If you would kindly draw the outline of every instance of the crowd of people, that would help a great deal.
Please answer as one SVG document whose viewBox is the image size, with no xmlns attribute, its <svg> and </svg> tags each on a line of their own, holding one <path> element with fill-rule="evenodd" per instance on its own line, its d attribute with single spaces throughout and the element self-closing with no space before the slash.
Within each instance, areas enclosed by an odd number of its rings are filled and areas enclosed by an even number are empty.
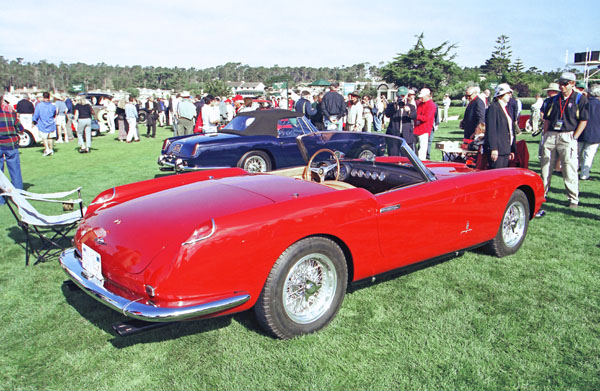
<svg viewBox="0 0 600 391">
<path fill-rule="evenodd" d="M 532 135 L 536 136 L 542 133 L 539 148 L 539 154 L 541 169 L 541 177 L 547 194 L 549 190 L 553 172 L 562 172 L 570 208 L 577 208 L 579 203 L 579 180 L 588 180 L 593 159 L 600 143 L 600 85 L 596 85 L 587 90 L 582 82 L 576 80 L 576 76 L 571 72 L 563 72 L 557 83 L 552 83 L 545 89 L 547 97 L 544 101 L 539 94 L 531 108 Z M 520 108 L 517 100 L 512 96 L 513 91 L 508 84 L 503 83 L 497 86 L 491 103 L 481 94 L 478 87 L 468 87 L 465 93 L 467 105 L 461 127 L 464 131 L 464 138 L 468 140 L 479 140 L 482 152 L 488 160 L 489 168 L 507 168 L 517 152 L 516 136 L 520 133 L 518 119 Z"/>
<path fill-rule="evenodd" d="M 156 138 L 156 126 L 172 126 L 174 136 L 217 132 L 220 126 L 229 122 L 237 113 L 266 108 L 278 108 L 294 110 L 303 114 L 320 130 L 342 130 L 354 132 L 381 132 L 402 137 L 421 159 L 429 159 L 432 141 L 440 121 L 447 122 L 451 101 L 448 93 L 443 97 L 441 110 L 433 100 L 431 91 L 426 87 L 417 92 L 404 86 L 399 87 L 394 100 L 388 101 L 384 95 L 373 97 L 353 92 L 345 98 L 338 90 L 340 84 L 333 82 L 326 93 L 312 94 L 304 90 L 296 101 L 284 98 L 256 99 L 241 96 L 217 97 L 210 95 L 193 97 L 185 91 L 166 99 L 150 97 L 143 103 L 133 97 L 115 102 L 111 96 L 94 97 L 91 102 L 82 95 L 70 99 L 59 92 L 52 97 L 47 91 L 35 101 L 25 97 L 18 102 L 15 109 L 2 99 L 2 108 L 0 112 L 0 163 L 3 168 L 5 160 L 16 187 L 21 186 L 17 133 L 36 125 L 44 146 L 44 156 L 53 156 L 55 143 L 65 143 L 73 140 L 71 128 L 76 130 L 80 153 L 90 153 L 92 122 L 98 108 L 105 110 L 108 134 L 116 134 L 118 142 L 140 142 L 139 122 L 141 110 L 145 115 L 146 137 Z M 538 94 L 531 108 L 531 121 L 533 136 L 543 133 L 539 148 L 542 179 L 547 193 L 553 171 L 562 170 L 571 208 L 578 206 L 578 180 L 589 180 L 592 161 L 600 143 L 600 86 L 596 85 L 587 90 L 576 79 L 574 73 L 564 72 L 557 83 L 551 83 L 545 90 L 548 96 L 545 100 Z M 520 132 L 518 120 L 522 107 L 521 101 L 513 97 L 513 91 L 508 84 L 502 83 L 496 87 L 493 96 L 489 90 L 481 92 L 478 86 L 471 86 L 466 89 L 463 99 L 465 107 L 464 119 L 460 123 L 464 138 L 487 159 L 487 169 L 507 168 L 517 152 L 517 136 Z M 390 145 L 390 154 L 398 154 L 399 145 Z"/>
</svg>

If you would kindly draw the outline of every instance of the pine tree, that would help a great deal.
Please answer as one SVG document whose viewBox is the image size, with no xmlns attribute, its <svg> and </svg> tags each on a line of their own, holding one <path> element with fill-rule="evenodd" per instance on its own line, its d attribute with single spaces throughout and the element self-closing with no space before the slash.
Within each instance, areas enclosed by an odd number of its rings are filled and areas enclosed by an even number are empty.
<svg viewBox="0 0 600 391">
<path fill-rule="evenodd" d="M 511 59 L 512 53 L 511 48 L 509 45 L 509 37 L 505 35 L 502 35 L 497 38 L 496 42 L 497 46 L 494 46 L 494 50 L 491 56 L 481 68 L 486 72 L 491 73 L 497 76 L 497 77 L 501 77 L 504 73 L 508 72 L 511 64 Z"/>
<path fill-rule="evenodd" d="M 424 34 L 422 32 L 417 38 L 417 42 L 414 47 L 405 54 L 399 54 L 392 62 L 381 68 L 381 74 L 386 82 L 394 83 L 398 86 L 406 86 L 413 87 L 418 89 L 426 87 L 436 91 L 441 87 L 448 84 L 452 78 L 459 70 L 458 66 L 453 62 L 455 55 L 450 55 L 450 51 L 456 48 L 456 44 L 449 44 L 447 41 L 438 46 L 431 49 L 426 49 L 423 43 Z"/>
</svg>

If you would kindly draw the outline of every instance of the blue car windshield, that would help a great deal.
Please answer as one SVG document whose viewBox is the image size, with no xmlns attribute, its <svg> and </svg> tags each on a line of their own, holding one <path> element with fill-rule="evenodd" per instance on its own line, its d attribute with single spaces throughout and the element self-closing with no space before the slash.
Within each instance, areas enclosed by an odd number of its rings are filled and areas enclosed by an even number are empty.
<svg viewBox="0 0 600 391">
<path fill-rule="evenodd" d="M 255 118 L 254 117 L 242 116 L 237 116 L 232 119 L 223 129 L 238 131 L 243 131 L 254 122 Z"/>
</svg>

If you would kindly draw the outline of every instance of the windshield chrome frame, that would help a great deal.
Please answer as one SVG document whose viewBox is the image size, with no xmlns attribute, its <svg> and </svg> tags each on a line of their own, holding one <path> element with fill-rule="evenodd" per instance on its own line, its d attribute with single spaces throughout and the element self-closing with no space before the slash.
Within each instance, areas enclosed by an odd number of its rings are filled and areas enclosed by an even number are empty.
<svg viewBox="0 0 600 391">
<path fill-rule="evenodd" d="M 400 144 L 402 150 L 411 163 L 422 176 L 427 183 L 438 179 L 435 176 L 424 164 L 418 157 L 415 152 L 411 149 L 403 138 L 396 136 L 385 134 L 370 133 L 371 135 L 388 139 L 396 139 Z M 303 142 L 303 138 L 311 136 L 313 137 L 321 135 L 332 134 L 348 134 L 348 132 L 340 131 L 319 131 L 312 134 L 307 134 L 295 137 L 299 149 L 306 163 L 309 161 L 310 157 L 306 148 Z"/>
</svg>

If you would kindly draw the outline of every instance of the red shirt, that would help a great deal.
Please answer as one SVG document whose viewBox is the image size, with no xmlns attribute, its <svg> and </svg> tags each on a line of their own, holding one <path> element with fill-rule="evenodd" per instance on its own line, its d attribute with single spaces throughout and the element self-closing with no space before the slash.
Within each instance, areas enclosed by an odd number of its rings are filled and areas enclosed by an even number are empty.
<svg viewBox="0 0 600 391">
<path fill-rule="evenodd" d="M 414 135 L 418 136 L 432 131 L 436 112 L 436 107 L 431 99 L 426 102 L 420 103 L 417 107 L 417 116 L 416 120 L 418 124 L 414 128 Z"/>
</svg>

